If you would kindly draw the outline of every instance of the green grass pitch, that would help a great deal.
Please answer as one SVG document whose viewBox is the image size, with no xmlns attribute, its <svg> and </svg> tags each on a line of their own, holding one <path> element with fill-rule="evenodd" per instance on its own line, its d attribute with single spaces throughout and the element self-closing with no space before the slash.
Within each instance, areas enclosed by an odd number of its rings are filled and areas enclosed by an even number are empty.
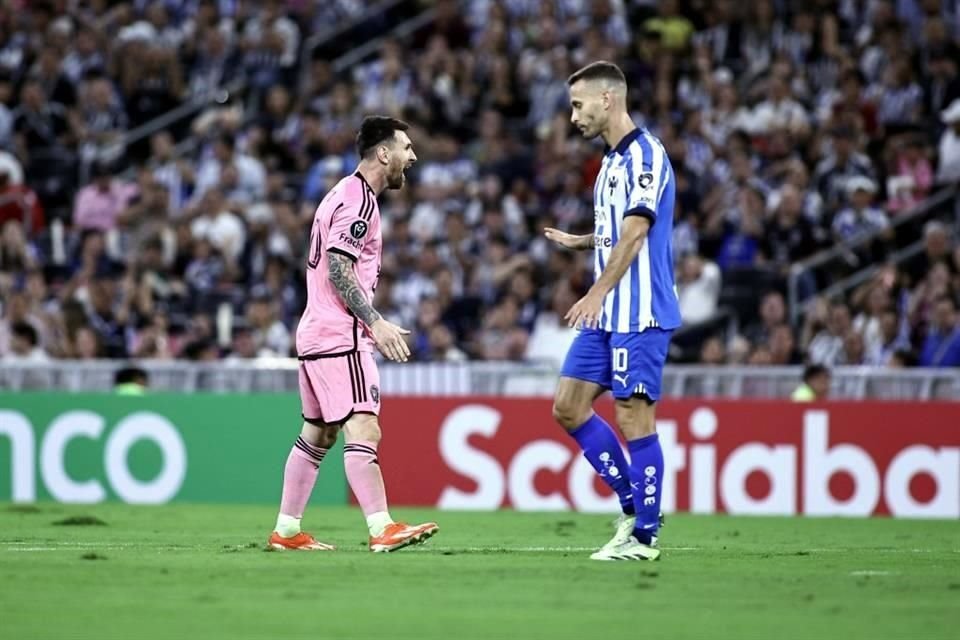
<svg viewBox="0 0 960 640">
<path fill-rule="evenodd" d="M 573 514 L 461 513 L 395 508 L 394 515 L 412 520 L 437 519 L 442 531 L 424 546 L 389 554 L 369 554 L 360 512 L 350 508 L 313 508 L 307 515 L 308 530 L 340 547 L 333 553 L 264 552 L 264 543 L 274 519 L 274 508 L 186 505 L 151 507 L 108 505 L 79 507 L 48 504 L 35 507 L 0 505 L 0 637 L 13 639 L 116 638 L 434 639 L 511 638 L 628 638 L 646 634 L 661 638 L 814 638 L 818 639 L 955 638 L 960 624 L 960 522 L 672 516 L 662 533 L 663 559 L 656 563 L 600 563 L 586 557 L 611 534 L 611 517 Z M 104 525 L 58 525 L 54 522 L 98 518 Z"/>
</svg>

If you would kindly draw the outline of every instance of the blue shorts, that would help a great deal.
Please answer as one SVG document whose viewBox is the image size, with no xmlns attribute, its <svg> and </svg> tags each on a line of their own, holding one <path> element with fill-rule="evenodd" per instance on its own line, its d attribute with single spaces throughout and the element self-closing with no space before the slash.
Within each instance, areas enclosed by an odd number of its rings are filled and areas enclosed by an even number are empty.
<svg viewBox="0 0 960 640">
<path fill-rule="evenodd" d="M 576 337 L 568 352 L 561 370 L 561 376 L 592 382 L 611 390 L 614 398 L 625 399 L 637 395 L 646 396 L 653 401 L 659 400 L 661 393 L 662 374 L 666 361 L 672 331 L 652 328 L 639 333 L 615 333 L 593 329 L 583 329 Z"/>
</svg>

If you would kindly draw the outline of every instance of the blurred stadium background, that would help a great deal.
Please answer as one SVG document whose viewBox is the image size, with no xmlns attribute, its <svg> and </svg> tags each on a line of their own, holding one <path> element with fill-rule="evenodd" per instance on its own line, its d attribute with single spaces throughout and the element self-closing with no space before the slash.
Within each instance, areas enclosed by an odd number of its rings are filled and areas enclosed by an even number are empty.
<svg viewBox="0 0 960 640">
<path fill-rule="evenodd" d="M 406 188 L 383 197 L 385 261 L 375 304 L 389 319 L 411 329 L 412 364 L 382 366 L 385 436 L 382 461 L 394 504 L 450 509 L 616 512 L 616 504 L 550 419 L 550 397 L 572 332 L 558 321 L 591 282 L 590 257 L 554 249 L 540 234 L 545 225 L 581 233 L 592 229 L 592 186 L 602 150 L 570 129 L 565 80 L 578 66 L 597 59 L 617 61 L 627 74 L 634 118 L 663 139 L 679 179 L 674 247 L 684 327 L 675 335 L 658 427 L 669 459 L 665 511 L 691 511 L 666 529 L 678 580 L 648 596 L 684 620 L 677 597 L 717 617 L 689 618 L 689 634 L 779 635 L 784 620 L 828 637 L 947 637 L 958 621 L 939 580 L 956 569 L 960 487 L 960 4 L 955 0 L 435 0 L 1 0 L 0 19 L 0 500 L 21 503 L 179 503 L 148 512 L 125 506 L 10 508 L 2 513 L 2 551 L 52 551 L 50 583 L 81 590 L 97 579 L 73 557 L 89 546 L 141 576 L 141 552 L 169 551 L 186 576 L 194 563 L 210 573 L 169 590 L 153 581 L 103 600 L 118 628 L 141 633 L 134 593 L 177 604 L 159 627 L 178 637 L 189 619 L 210 633 L 252 638 L 300 617 L 293 604 L 246 592 L 235 601 L 275 606 L 230 607 L 208 620 L 199 615 L 207 583 L 235 589 L 249 574 L 274 575 L 263 557 L 237 555 L 229 569 L 209 550 L 252 548 L 272 521 L 284 457 L 300 420 L 293 335 L 305 298 L 302 268 L 312 215 L 323 193 L 355 165 L 354 134 L 363 114 L 383 112 L 409 121 L 419 159 Z M 435 612 L 458 607 L 459 577 L 515 590 L 484 592 L 492 609 L 464 627 L 543 638 L 593 632 L 557 612 L 578 610 L 576 603 L 527 601 L 549 592 L 517 575 L 585 584 L 608 585 L 602 572 L 565 577 L 572 559 L 535 557 L 605 539 L 606 519 L 577 514 L 529 521 L 504 512 L 484 521 L 490 537 L 474 539 L 452 525 L 446 554 L 509 548 L 488 575 L 465 559 L 452 577 L 435 564 Z M 723 520 L 715 514 L 934 517 L 946 523 Z M 47 568 L 37 555 L 0 554 L 0 565 L 25 594 Z M 328 456 L 314 504 L 350 504 L 337 456 Z M 837 617 L 798 591 L 785 574 L 836 601 L 861 598 L 858 617 Z M 59 508 L 64 516 L 97 513 L 116 527 L 82 532 L 45 527 Z M 10 600 L 11 628 L 30 638 L 45 604 Z M 451 627 L 406 600 L 393 613 L 448 639 Z M 351 546 L 355 513 L 330 508 L 332 536 Z M 554 626 L 510 626 L 512 601 Z M 179 547 L 169 522 L 205 532 L 189 550 Z M 898 575 L 897 585 L 858 590 L 871 575 Z M 812 554 L 817 568 L 797 576 L 793 557 Z M 829 572 L 837 568 L 858 581 L 850 592 Z M 346 612 L 363 595 L 337 589 Z M 743 584 L 741 602 L 727 600 L 726 584 Z M 896 589 L 923 595 L 926 610 L 904 610 L 917 602 Z M 331 568 L 354 573 L 355 552 Z M 803 372 L 813 364 L 825 368 L 805 383 Z"/>
</svg>

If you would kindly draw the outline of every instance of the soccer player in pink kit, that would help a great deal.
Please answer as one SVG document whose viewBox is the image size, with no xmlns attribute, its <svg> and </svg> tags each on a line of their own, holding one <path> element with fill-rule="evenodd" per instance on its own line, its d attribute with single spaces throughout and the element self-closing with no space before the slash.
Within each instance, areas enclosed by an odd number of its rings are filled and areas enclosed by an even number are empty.
<svg viewBox="0 0 960 640">
<path fill-rule="evenodd" d="M 410 353 L 403 336 L 409 332 L 383 318 L 371 305 L 380 270 L 382 242 L 378 196 L 384 189 L 400 189 L 404 184 L 406 171 L 416 160 L 405 122 L 375 115 L 364 119 L 356 140 L 361 161 L 356 172 L 340 181 L 323 199 L 315 214 L 307 260 L 307 305 L 298 327 L 296 340 L 300 363 L 299 380 L 304 424 L 286 462 L 280 512 L 268 545 L 276 549 L 333 550 L 334 546 L 320 542 L 300 528 L 301 518 L 317 478 L 319 466 L 342 428 L 345 437 L 344 458 L 346 476 L 365 516 L 369 531 L 369 548 L 376 552 L 392 551 L 425 541 L 439 530 L 435 523 L 412 525 L 394 521 L 389 514 L 376 450 L 382 434 L 379 424 L 380 395 L 378 370 L 372 354 L 374 346 L 391 361 L 406 362 Z"/>
</svg>

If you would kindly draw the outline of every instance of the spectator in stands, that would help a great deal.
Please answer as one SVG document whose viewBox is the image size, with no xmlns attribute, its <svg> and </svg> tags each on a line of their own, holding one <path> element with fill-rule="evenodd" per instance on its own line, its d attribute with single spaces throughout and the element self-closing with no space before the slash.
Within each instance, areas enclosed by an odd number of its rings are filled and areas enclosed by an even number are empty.
<svg viewBox="0 0 960 640">
<path fill-rule="evenodd" d="M 802 357 L 796 347 L 796 342 L 792 328 L 789 325 L 783 324 L 774 328 L 770 334 L 770 338 L 767 347 L 770 353 L 771 364 L 778 366 L 788 366 L 800 364 L 802 361 Z"/>
<path fill-rule="evenodd" d="M 903 265 L 902 269 L 909 277 L 912 284 L 920 282 L 929 272 L 933 265 L 940 263 L 945 263 L 953 274 L 960 273 L 960 265 L 956 265 L 952 260 L 951 251 L 950 230 L 945 224 L 937 220 L 931 220 L 924 225 L 923 232 L 924 251 L 910 259 Z"/>
<path fill-rule="evenodd" d="M 175 51 L 149 39 L 151 35 L 147 34 L 146 42 L 131 46 L 125 51 L 124 58 L 125 64 L 122 82 L 123 91 L 127 99 L 127 111 L 131 125 L 139 126 L 169 111 L 178 105 L 185 95 L 185 89 L 181 70 Z"/>
<path fill-rule="evenodd" d="M 836 207 L 843 203 L 849 190 L 847 185 L 851 179 L 859 177 L 872 179 L 874 171 L 869 158 L 858 150 L 856 144 L 856 134 L 852 129 L 845 127 L 838 127 L 831 132 L 832 151 L 817 165 L 814 178 L 818 189 L 825 199 L 829 207 Z"/>
<path fill-rule="evenodd" d="M 61 105 L 69 109 L 75 106 L 77 99 L 76 85 L 61 71 L 61 59 L 60 54 L 54 46 L 45 46 L 40 52 L 37 61 L 29 73 L 30 77 L 40 85 L 48 102 Z"/>
<path fill-rule="evenodd" d="M 802 384 L 791 393 L 791 400 L 798 402 L 807 402 L 822 401 L 828 399 L 831 385 L 831 374 L 829 369 L 821 365 L 809 365 L 804 371 Z"/>
<path fill-rule="evenodd" d="M 877 190 L 874 182 L 868 178 L 856 177 L 849 180 L 847 184 L 847 190 L 850 206 L 840 211 L 834 219 L 832 225 L 835 241 L 839 243 L 851 243 L 864 237 L 888 231 L 887 237 L 891 237 L 889 220 L 883 210 L 871 204 Z"/>
<path fill-rule="evenodd" d="M 37 330 L 30 324 L 26 322 L 17 322 L 12 327 L 12 337 L 10 345 L 10 350 L 2 359 L 5 364 L 23 364 L 48 362 L 49 357 L 39 345 Z"/>
<path fill-rule="evenodd" d="M 137 186 L 114 177 L 114 169 L 106 162 L 98 162 L 93 166 L 92 173 L 93 181 L 78 192 L 73 211 L 73 223 L 77 229 L 86 230 L 110 231 L 116 228 L 118 219 L 137 192 Z"/>
<path fill-rule="evenodd" d="M 106 356 L 97 333 L 90 326 L 82 326 L 77 328 L 70 343 L 69 357 L 80 360 L 90 360 L 102 358 Z"/>
<path fill-rule="evenodd" d="M 443 324 L 437 324 L 430 329 L 429 336 L 429 343 L 430 351 L 428 359 L 434 362 L 462 362 L 467 360 L 467 354 L 456 346 L 453 334 L 447 326 Z"/>
<path fill-rule="evenodd" d="M 269 354 L 276 357 L 289 357 L 292 352 L 293 344 L 293 339 L 290 332 L 284 324 L 279 321 L 276 302 L 265 287 L 258 287 L 252 292 L 247 314 L 247 320 L 251 328 L 260 355 Z"/>
<path fill-rule="evenodd" d="M 378 305 L 411 326 L 424 296 L 438 301 L 441 320 L 423 329 L 423 357 L 518 357 L 550 352 L 541 336 L 562 340 L 553 309 L 591 277 L 590 256 L 559 254 L 538 237 L 541 226 L 588 232 L 592 183 L 599 168 L 600 149 L 573 136 L 567 123 L 566 70 L 596 58 L 628 60 L 632 106 L 669 149 L 677 176 L 677 275 L 687 323 L 713 314 L 721 285 L 764 278 L 763 289 L 784 284 L 771 279 L 824 245 L 834 229 L 841 239 L 885 224 L 871 205 L 881 183 L 892 215 L 926 197 L 932 156 L 917 144 L 902 145 L 891 136 L 942 141 L 936 170 L 949 183 L 953 142 L 960 133 L 956 40 L 941 17 L 877 2 L 866 11 L 844 2 L 836 11 L 764 1 L 750 5 L 679 3 L 473 3 L 463 18 L 447 0 L 437 5 L 436 19 L 409 39 L 388 37 L 378 51 L 346 71 L 337 71 L 328 58 L 370 37 L 363 25 L 298 61 L 300 33 L 352 18 L 363 3 L 240 4 L 202 0 L 197 2 L 65 3 L 56 22 L 50 10 L 10 16 L 0 62 L 0 148 L 7 132 L 26 171 L 0 154 L 12 186 L 26 173 L 26 190 L 0 191 L 0 220 L 18 220 L 0 253 L 0 289 L 5 305 L 26 273 L 67 280 L 56 295 L 65 302 L 36 328 L 48 353 L 71 352 L 85 318 L 71 310 L 111 272 L 113 310 L 127 306 L 127 350 L 151 358 L 180 352 L 173 317 L 196 312 L 198 319 L 229 303 L 238 321 L 249 314 L 253 289 L 264 284 L 275 304 L 271 316 L 290 333 L 302 307 L 303 241 L 320 195 L 354 166 L 352 139 L 360 110 L 402 110 L 430 155 L 410 176 L 410 187 L 381 201 L 386 244 Z M 852 301 L 868 361 L 906 361 L 890 352 L 923 345 L 937 299 L 960 288 L 950 233 L 933 225 L 925 233 L 925 252 L 899 270 L 884 266 L 886 308 L 869 305 L 874 293 Z M 178 122 L 124 153 L 133 170 L 149 168 L 133 185 L 119 164 L 113 173 L 132 189 L 129 201 L 105 218 L 95 205 L 75 226 L 62 224 L 91 180 L 76 169 L 76 152 L 92 147 L 100 157 L 123 130 L 123 115 L 135 125 L 180 103 L 187 92 L 212 97 L 234 78 L 247 84 L 191 123 Z M 850 326 L 829 328 L 832 311 L 815 302 L 797 339 L 806 359 L 841 363 Z M 725 335 L 730 362 L 789 362 L 784 316 L 746 342 Z M 801 281 L 800 298 L 883 255 L 881 246 L 857 262 Z M 220 357 L 211 331 L 185 337 L 192 358 Z M 703 333 L 685 351 L 718 362 L 715 348 L 702 349 Z M 912 225 L 898 226 L 897 247 L 911 243 Z M 57 100 L 72 104 L 71 88 L 80 100 L 75 118 Z M 888 327 L 891 312 L 900 312 L 899 334 Z M 874 182 L 869 189 L 847 191 L 864 177 Z M 177 144 L 188 131 L 199 144 Z M 711 264 L 725 274 L 713 282 Z"/>
<path fill-rule="evenodd" d="M 212 187 L 206 191 L 190 215 L 196 215 L 190 225 L 191 234 L 195 240 L 206 239 L 230 265 L 235 265 L 244 249 L 246 238 L 246 231 L 242 219 L 231 210 L 231 205 L 225 200 L 223 192 L 217 187 Z"/>
<path fill-rule="evenodd" d="M 834 302 L 830 307 L 825 327 L 812 338 L 808 348 L 808 360 L 812 363 L 831 367 L 843 362 L 844 338 L 851 331 L 851 324 L 850 311 L 846 304 L 839 302 Z"/>
<path fill-rule="evenodd" d="M 775 199 L 774 218 L 772 223 L 768 223 L 761 249 L 765 258 L 779 271 L 785 275 L 791 264 L 815 253 L 819 245 L 813 225 L 809 218 L 803 216 L 803 202 L 801 192 L 793 185 L 788 183 L 781 187 Z"/>
<path fill-rule="evenodd" d="M 907 137 L 900 145 L 896 139 L 891 143 L 894 147 L 890 176 L 887 180 L 887 190 L 888 198 L 886 209 L 894 214 L 901 213 L 922 202 L 932 188 L 934 175 L 927 148 L 922 138 L 916 135 Z"/>
<path fill-rule="evenodd" d="M 788 83 L 788 79 L 777 76 L 771 76 L 768 80 L 768 94 L 766 99 L 758 104 L 753 111 L 751 121 L 751 133 L 763 135 L 769 135 L 778 130 L 785 130 L 796 139 L 803 139 L 809 134 L 809 117 L 806 111 L 799 101 L 794 98 Z"/>
<path fill-rule="evenodd" d="M 684 258 L 680 270 L 678 281 L 678 287 L 681 315 L 685 325 L 694 325 L 710 319 L 716 312 L 720 294 L 722 277 L 719 267 L 713 262 L 696 255 L 691 255 Z"/>
<path fill-rule="evenodd" d="M 552 290 L 551 303 L 548 309 L 538 315 L 527 344 L 526 359 L 533 362 L 547 362 L 559 368 L 568 348 L 572 343 L 577 331 L 567 325 L 563 318 L 566 313 L 575 302 L 577 298 L 568 281 L 562 280 L 554 285 Z"/>
<path fill-rule="evenodd" d="M 81 23 L 78 28 L 75 36 L 71 42 L 70 51 L 63 60 L 62 68 L 66 76 L 74 85 L 78 85 L 89 74 L 102 73 L 106 71 L 106 58 L 103 51 L 98 46 L 98 35 L 95 29 L 85 24 Z"/>
<path fill-rule="evenodd" d="M 190 295 L 192 308 L 210 312 L 215 301 L 213 295 L 224 274 L 226 269 L 223 259 L 215 249 L 208 237 L 204 235 L 197 238 L 192 244 L 191 258 L 186 266 L 184 274 L 184 280 Z"/>
<path fill-rule="evenodd" d="M 525 354 L 529 336 L 525 330 L 518 326 L 519 316 L 519 305 L 515 299 L 508 296 L 490 310 L 483 320 L 483 325 L 478 339 L 477 350 L 479 356 L 484 359 L 491 360 L 521 360 Z"/>
<path fill-rule="evenodd" d="M 130 316 L 130 306 L 132 302 L 132 293 L 126 281 L 121 281 L 113 268 L 95 274 L 93 279 L 87 287 L 88 301 L 86 307 L 87 321 L 96 332 L 107 357 L 122 358 L 127 356 L 126 333 L 126 326 Z"/>
<path fill-rule="evenodd" d="M 872 343 L 872 349 L 868 344 L 865 364 L 872 366 L 883 367 L 890 366 L 897 354 L 911 351 L 911 344 L 903 329 L 899 314 L 893 308 L 887 308 L 881 312 L 879 319 L 879 340 Z"/>
<path fill-rule="evenodd" d="M 75 127 L 80 145 L 81 158 L 88 163 L 97 160 L 116 162 L 123 152 L 122 137 L 126 132 L 128 124 L 127 116 L 121 105 L 112 85 L 106 77 L 94 76 L 86 81 L 81 96 L 78 121 Z"/>
<path fill-rule="evenodd" d="M 20 105 L 13 113 L 13 130 L 15 134 L 15 143 L 18 157 L 28 167 L 35 166 L 47 160 L 49 155 L 69 144 L 73 138 L 66 108 L 62 104 L 49 101 L 41 83 L 35 79 L 28 79 L 23 85 L 20 91 Z"/>
<path fill-rule="evenodd" d="M 745 337 L 753 344 L 765 344 L 769 342 L 775 329 L 785 324 L 786 320 L 786 305 L 782 294 L 776 291 L 769 291 L 763 296 L 759 308 L 760 322 L 746 328 Z"/>
<path fill-rule="evenodd" d="M 948 265 L 942 262 L 932 265 L 924 280 L 914 289 L 909 299 L 909 314 L 914 326 L 921 330 L 932 322 L 938 300 L 944 297 L 955 298 L 957 294 Z"/>
<path fill-rule="evenodd" d="M 677 0 L 663 0 L 658 7 L 658 15 L 649 19 L 642 24 L 647 33 L 654 32 L 660 34 L 660 41 L 665 50 L 672 53 L 685 53 L 694 31 L 693 23 L 687 17 L 680 14 Z"/>
<path fill-rule="evenodd" d="M 701 349 L 699 364 L 719 366 L 724 364 L 726 360 L 726 355 L 723 343 L 719 336 L 711 336 L 704 341 Z"/>
<path fill-rule="evenodd" d="M 914 80 L 910 62 L 900 57 L 886 66 L 883 72 L 882 84 L 875 86 L 872 91 L 873 96 L 878 108 L 878 119 L 883 126 L 913 124 L 919 121 L 923 104 L 923 93 L 918 83 Z"/>
<path fill-rule="evenodd" d="M 956 301 L 951 296 L 944 296 L 936 301 L 930 324 L 920 355 L 919 365 L 929 367 L 960 367 L 960 324 L 957 317 Z"/>
<path fill-rule="evenodd" d="M 38 266 L 38 258 L 36 250 L 26 239 L 23 224 L 18 220 L 8 220 L 0 225 L 0 272 L 12 274 L 30 271 Z"/>
<path fill-rule="evenodd" d="M 239 318 L 232 327 L 232 338 L 229 355 L 226 356 L 225 361 L 233 363 L 239 363 L 260 358 L 273 358 L 278 357 L 277 353 L 265 346 L 259 341 L 257 333 L 244 318 Z"/>
<path fill-rule="evenodd" d="M 245 201 L 258 202 L 264 198 L 266 191 L 266 171 L 263 165 L 258 159 L 236 151 L 235 140 L 228 134 L 224 133 L 213 140 L 212 155 L 201 162 L 197 171 L 194 196 L 198 198 L 202 196 L 210 189 L 221 184 L 225 173 L 230 167 L 236 171 L 236 188 L 243 192 Z"/>
<path fill-rule="evenodd" d="M 865 343 L 863 335 L 854 329 L 852 329 L 843 337 L 843 348 L 840 360 L 840 364 L 848 366 L 859 366 L 867 363 L 867 355 Z"/>
<path fill-rule="evenodd" d="M 960 181 L 960 98 L 956 98 L 942 113 L 941 117 L 946 126 L 940 138 L 938 150 L 938 165 L 936 181 L 941 184 L 950 184 Z"/>
</svg>

